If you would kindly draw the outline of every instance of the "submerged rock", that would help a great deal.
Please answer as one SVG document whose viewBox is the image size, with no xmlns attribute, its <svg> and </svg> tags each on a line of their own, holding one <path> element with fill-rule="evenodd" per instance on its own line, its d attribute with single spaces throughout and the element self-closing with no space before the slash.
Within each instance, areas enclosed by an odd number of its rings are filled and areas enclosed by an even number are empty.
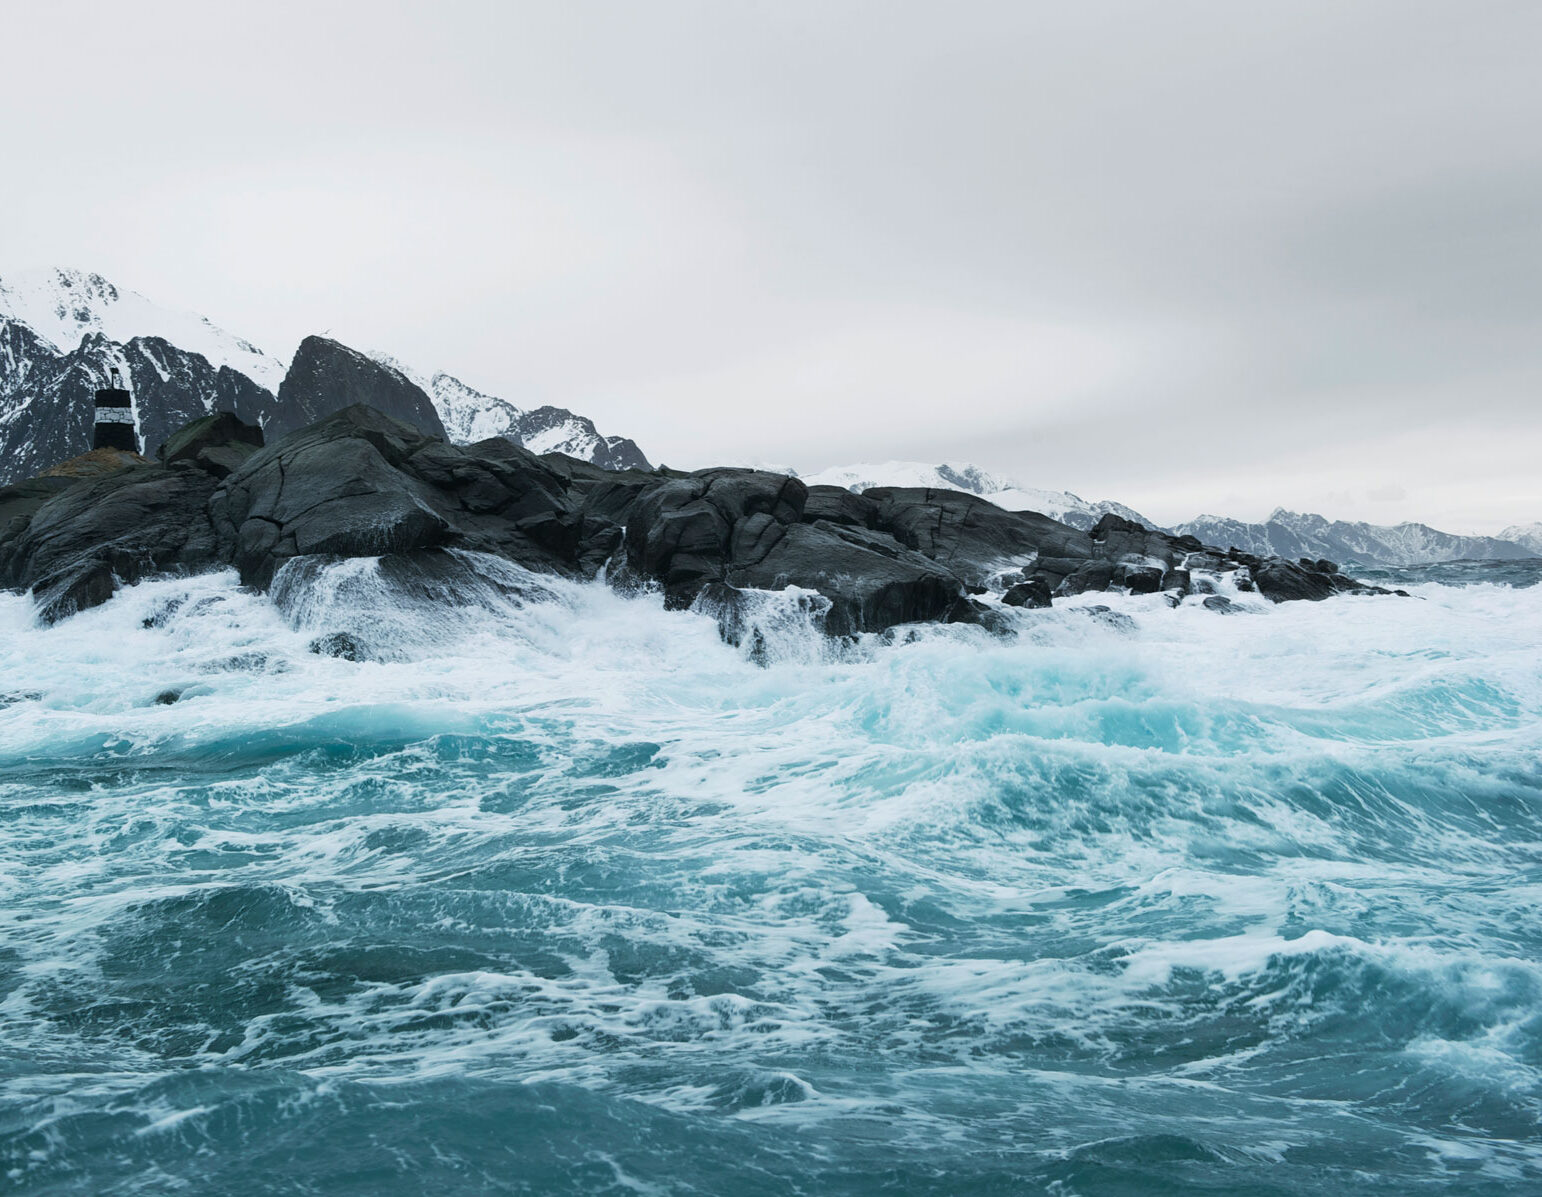
<svg viewBox="0 0 1542 1197">
<path fill-rule="evenodd" d="M 1049 586 L 1042 578 L 1036 577 L 1012 586 L 1003 594 L 1002 602 L 1008 606 L 1023 607 L 1031 609 L 1041 609 L 1050 607 L 1052 602 Z"/>
<path fill-rule="evenodd" d="M 315 654 L 358 662 L 369 659 L 369 653 L 363 642 L 350 633 L 338 631 L 322 635 L 311 640 L 308 646 L 308 651 Z"/>
</svg>

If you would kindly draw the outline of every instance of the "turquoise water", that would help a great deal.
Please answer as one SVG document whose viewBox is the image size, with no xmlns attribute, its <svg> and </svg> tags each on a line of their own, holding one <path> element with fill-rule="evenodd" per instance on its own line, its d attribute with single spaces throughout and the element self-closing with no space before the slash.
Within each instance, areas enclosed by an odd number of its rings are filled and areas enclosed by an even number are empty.
<svg viewBox="0 0 1542 1197">
<path fill-rule="evenodd" d="M 1435 582 L 1401 573 L 1415 599 L 1342 598 L 1225 616 L 1136 597 L 1023 613 L 1013 642 L 956 627 L 832 648 L 808 631 L 801 606 L 766 600 L 764 668 L 719 641 L 711 620 L 594 587 L 511 578 L 450 608 L 392 594 L 365 561 L 281 586 L 282 610 L 221 576 L 143 584 L 61 626 L 37 629 L 26 600 L 0 595 L 0 1189 L 18 1193 L 940 1193 L 1153 1194 L 1525 1193 L 1542 1191 L 1542 596 L 1534 565 Z M 351 629 L 390 659 L 355 663 L 305 651 L 316 633 Z"/>
</svg>

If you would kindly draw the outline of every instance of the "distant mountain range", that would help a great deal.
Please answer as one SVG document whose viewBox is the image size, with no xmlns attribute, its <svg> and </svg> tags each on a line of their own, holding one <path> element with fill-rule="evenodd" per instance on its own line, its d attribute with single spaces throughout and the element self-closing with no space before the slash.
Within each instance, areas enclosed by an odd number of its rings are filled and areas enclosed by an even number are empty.
<svg viewBox="0 0 1542 1197">
<path fill-rule="evenodd" d="M 929 487 L 959 490 L 977 494 L 1008 510 L 1034 510 L 1080 529 L 1089 529 L 1105 514 L 1114 514 L 1147 526 L 1180 535 L 1193 535 L 1202 542 L 1258 555 L 1389 566 L 1471 559 L 1517 559 L 1542 555 L 1542 523 L 1512 526 L 1495 538 L 1447 533 L 1417 522 L 1385 526 L 1361 522 L 1331 521 L 1320 515 L 1277 510 L 1263 524 L 1207 515 L 1166 529 L 1127 506 L 1111 500 L 1088 501 L 1071 492 L 1027 488 L 969 464 L 949 463 L 934 466 L 909 461 L 837 467 L 802 477 L 809 484 L 833 484 L 859 493 L 877 487 Z"/>
<path fill-rule="evenodd" d="M 449 374 L 435 373 L 427 380 L 383 355 L 364 354 L 322 337 L 307 337 L 288 364 L 200 316 L 166 309 L 93 273 L 56 269 L 0 277 L 0 484 L 27 478 L 90 447 L 95 391 L 118 368 L 134 398 L 135 430 L 146 452 L 153 452 L 177 427 L 215 410 L 229 410 L 275 435 L 300 427 L 353 402 L 362 401 L 460 444 L 501 436 L 538 453 L 559 452 L 610 468 L 651 468 L 634 441 L 601 435 L 590 419 L 551 405 L 524 410 L 503 399 L 477 391 Z"/>
<path fill-rule="evenodd" d="M 1363 522 L 1331 521 L 1320 515 L 1277 509 L 1264 523 L 1250 523 L 1214 516 L 1202 516 L 1173 528 L 1176 533 L 1193 535 L 1209 545 L 1232 546 L 1247 552 L 1297 558 L 1327 558 L 1338 562 L 1377 565 L 1404 565 L 1468 559 L 1519 559 L 1538 555 L 1540 549 L 1503 533 L 1500 537 L 1470 536 L 1443 532 L 1421 523 L 1408 522 L 1390 526 L 1375 525 Z"/>
</svg>

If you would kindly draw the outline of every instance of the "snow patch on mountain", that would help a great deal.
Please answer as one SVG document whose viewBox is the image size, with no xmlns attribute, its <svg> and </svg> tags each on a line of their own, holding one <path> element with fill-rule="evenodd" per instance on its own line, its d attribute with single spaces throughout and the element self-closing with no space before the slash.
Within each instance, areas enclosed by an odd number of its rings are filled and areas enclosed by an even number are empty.
<svg viewBox="0 0 1542 1197">
<path fill-rule="evenodd" d="M 1011 480 L 966 463 L 944 463 L 936 465 L 914 462 L 893 461 L 835 467 L 802 477 L 807 485 L 836 485 L 857 493 L 876 487 L 921 487 L 962 491 L 980 496 L 1009 511 L 1036 511 L 1077 528 L 1091 529 L 1104 514 L 1113 514 L 1149 527 L 1157 526 L 1127 505 L 1109 500 L 1088 501 L 1071 492 L 1020 486 Z"/>
<path fill-rule="evenodd" d="M 1327 558 L 1336 562 L 1397 566 L 1470 559 L 1514 559 L 1528 555 L 1528 550 L 1506 535 L 1499 537 L 1466 536 L 1444 532 L 1421 523 L 1407 522 L 1389 527 L 1362 522 L 1332 521 L 1320 515 L 1277 509 L 1262 523 L 1248 523 L 1229 518 L 1204 515 L 1173 528 L 1176 533 L 1193 535 L 1205 543 L 1266 555 L 1272 554 L 1290 558 Z"/>
<path fill-rule="evenodd" d="M 428 394 L 441 418 L 451 442 L 468 445 L 492 437 L 507 437 L 535 454 L 558 453 L 613 469 L 648 469 L 652 466 L 629 438 L 602 436 L 590 419 L 551 405 L 523 410 L 501 398 L 477 390 L 456 377 L 442 371 L 427 375 L 416 372 L 388 353 L 375 352 L 370 355 L 380 363 L 403 374 Z"/>
<path fill-rule="evenodd" d="M 78 348 L 89 334 L 98 333 L 110 341 L 123 344 L 137 337 L 158 337 L 187 352 L 201 355 L 216 367 L 228 365 L 275 394 L 287 370 L 284 363 L 198 315 L 163 307 L 132 291 L 122 290 L 98 274 L 65 269 L 49 269 L 9 274 L 0 279 L 0 315 L 21 322 L 66 354 Z"/>
<path fill-rule="evenodd" d="M 1542 521 L 1525 524 L 1512 525 L 1499 532 L 1499 539 L 1517 544 L 1537 556 L 1542 556 Z"/>
<path fill-rule="evenodd" d="M 882 463 L 866 463 L 835 467 L 802 477 L 807 485 L 836 485 L 857 493 L 874 487 L 922 487 L 960 491 L 983 495 L 1010 489 L 1013 484 L 969 464 L 951 464 L 931 465 L 917 462 L 891 461 Z"/>
</svg>

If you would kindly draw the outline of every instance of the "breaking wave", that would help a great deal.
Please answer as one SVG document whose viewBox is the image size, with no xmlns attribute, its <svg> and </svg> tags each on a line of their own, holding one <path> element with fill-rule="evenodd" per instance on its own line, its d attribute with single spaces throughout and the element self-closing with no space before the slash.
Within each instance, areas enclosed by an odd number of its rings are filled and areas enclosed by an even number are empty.
<svg viewBox="0 0 1542 1197">
<path fill-rule="evenodd" d="M 0 595 L 0 1168 L 7 1191 L 40 1193 L 933 1192 L 1157 1193 L 1530 1192 L 1542 1178 L 1542 587 L 1400 574 L 1413 599 L 1354 597 L 1270 607 L 1239 594 L 1231 616 L 1150 597 L 1090 596 L 1046 611 L 1005 611 L 1015 635 L 939 626 L 836 642 L 820 636 L 817 595 L 764 595 L 738 607 L 730 646 L 714 609 L 666 613 L 657 597 L 543 578 L 463 555 L 431 570 L 357 561 L 288 566 L 269 601 L 224 574 L 146 582 L 52 629 L 38 626 L 26 599 Z M 344 634 L 356 653 L 313 652 Z"/>
</svg>

